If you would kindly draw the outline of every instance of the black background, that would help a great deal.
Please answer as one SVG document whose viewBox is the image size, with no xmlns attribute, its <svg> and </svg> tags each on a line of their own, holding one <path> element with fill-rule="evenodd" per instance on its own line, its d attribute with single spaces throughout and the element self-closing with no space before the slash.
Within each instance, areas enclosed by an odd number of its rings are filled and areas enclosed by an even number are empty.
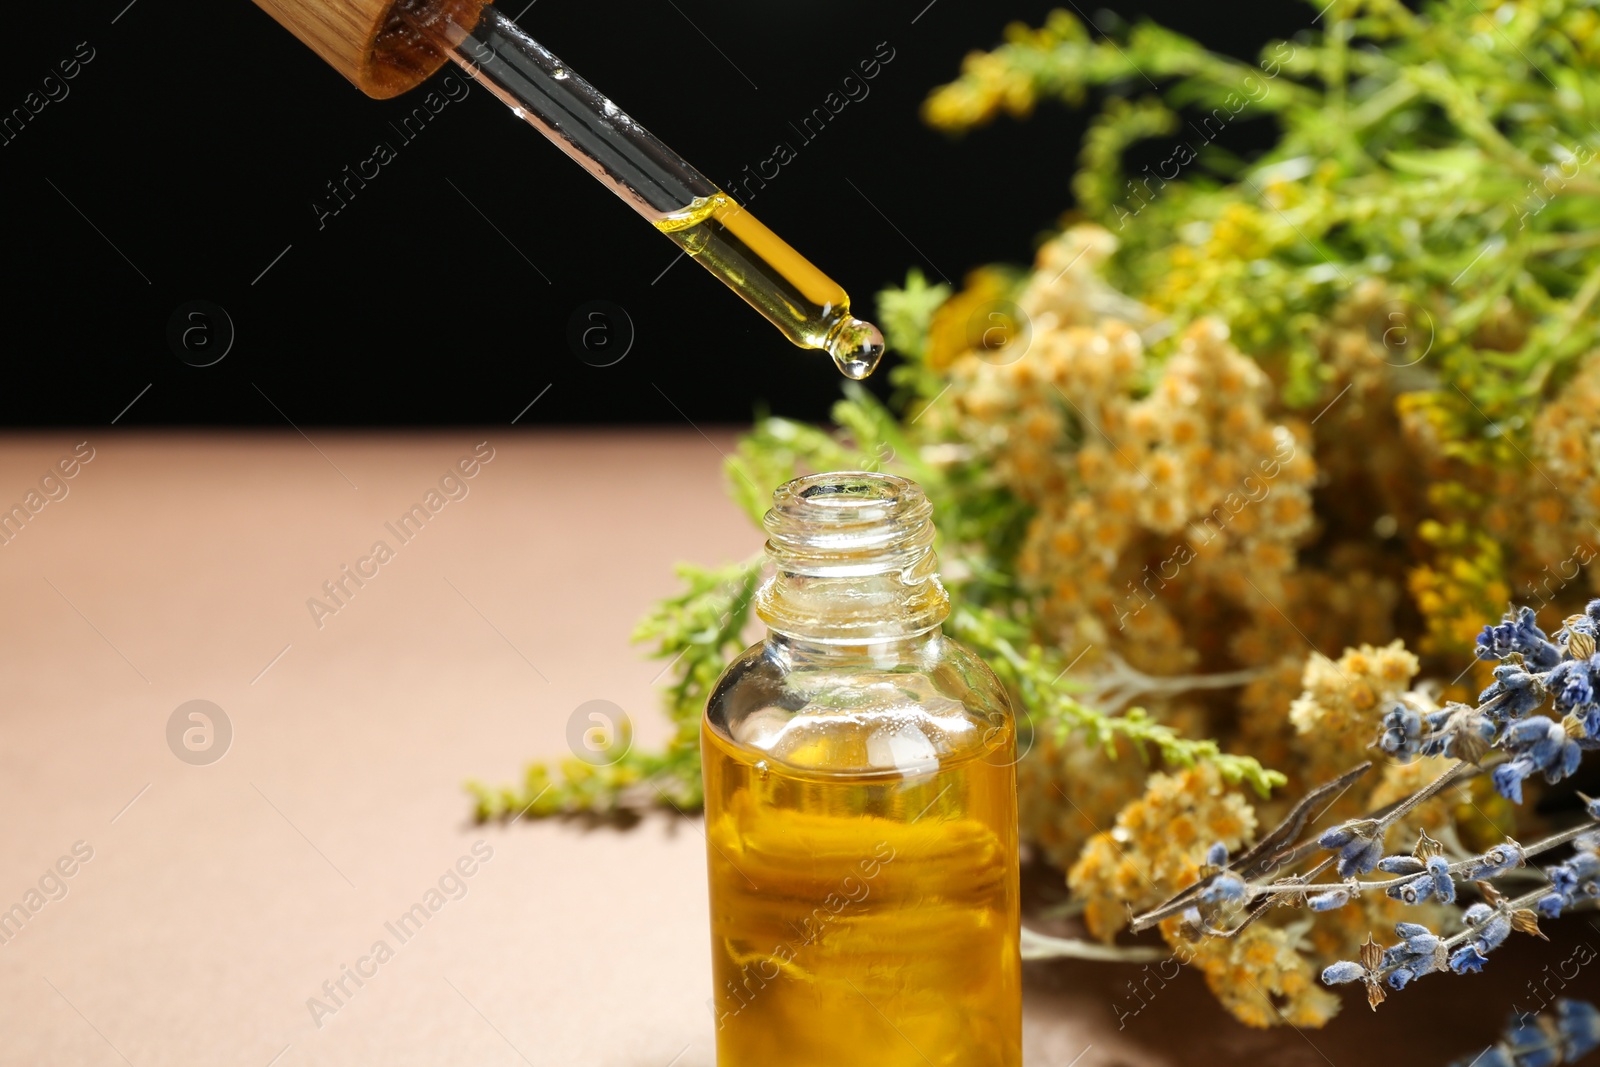
<svg viewBox="0 0 1600 1067">
<path fill-rule="evenodd" d="M 370 101 L 247 0 L 91 0 L 57 7 L 14 39 L 0 81 L 0 115 L 13 109 L 85 41 L 95 57 L 1 152 L 6 378 L 0 397 L 3 425 L 219 426 L 483 424 L 630 423 L 740 423 L 760 409 L 811 419 L 824 417 L 841 381 L 824 355 L 795 348 L 709 275 L 677 253 L 636 214 L 478 87 L 446 108 L 409 144 L 391 129 L 419 100 Z M 650 0 L 622 3 L 535 0 L 520 24 L 715 181 L 725 185 L 794 136 L 788 125 L 810 111 L 884 41 L 896 54 L 873 82 L 750 203 L 758 216 L 845 285 L 867 317 L 876 291 L 914 266 L 954 282 L 985 261 L 1023 262 L 1065 208 L 1085 115 L 1047 104 L 1025 125 L 1007 119 L 958 141 L 924 128 L 916 110 L 929 89 L 955 76 L 966 51 L 996 45 L 1008 20 L 1038 24 L 1053 5 L 1045 0 L 897 0 L 869 5 L 838 0 Z M 1149 17 L 1243 58 L 1310 25 L 1317 10 L 1299 3 L 1204 5 L 1155 1 L 1116 5 L 1121 18 Z M 637 336 L 625 360 L 604 369 L 583 364 L 567 344 L 568 320 L 588 300 L 609 300 L 627 309 Z M 226 359 L 203 369 L 180 362 L 166 338 L 174 310 L 195 299 L 225 307 L 237 333 Z M 381 139 L 399 156 L 320 229 L 312 203 Z M 1238 148 L 1271 135 L 1264 122 L 1233 130 Z"/>
</svg>

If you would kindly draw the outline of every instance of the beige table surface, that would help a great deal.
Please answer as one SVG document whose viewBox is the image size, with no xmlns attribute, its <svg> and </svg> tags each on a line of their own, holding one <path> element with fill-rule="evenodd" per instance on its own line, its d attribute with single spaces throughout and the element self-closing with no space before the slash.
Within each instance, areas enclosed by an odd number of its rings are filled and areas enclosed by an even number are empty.
<svg viewBox="0 0 1600 1067">
<path fill-rule="evenodd" d="M 19 901 L 76 842 L 94 853 L 0 950 L 0 1064 L 569 1065 L 601 1067 L 709 1067 L 713 1061 L 702 839 L 696 821 L 662 816 L 626 832 L 543 823 L 474 827 L 462 780 L 509 780 L 530 756 L 563 754 L 568 716 L 588 699 L 611 699 L 631 713 L 641 745 L 663 738 L 651 682 L 661 668 L 627 643 L 631 625 L 652 600 L 673 589 L 673 561 L 719 562 L 756 551 L 760 540 L 719 489 L 727 432 L 533 434 L 504 428 L 419 435 L 54 433 L 8 437 L 0 451 L 0 509 L 20 502 L 48 469 L 86 438 L 95 456 L 0 552 L 3 593 L 0 908 Z M 1044 1067 L 1235 1062 L 1352 1067 L 1417 1047 L 1414 1066 L 1444 1062 L 1496 1031 L 1521 982 L 1443 979 L 1407 995 L 1418 1016 L 1352 1009 L 1324 1032 L 1254 1034 L 1220 1015 L 1194 975 L 1183 975 L 1119 1032 L 1109 1005 L 1136 968 L 1029 964 L 1026 1062 Z M 420 501 L 456 461 L 487 439 L 495 458 L 319 630 L 305 602 L 380 539 L 399 545 L 384 525 Z M 445 872 L 481 840 L 493 856 L 362 986 L 317 1027 L 306 1001 L 358 960 Z M 169 715 L 192 698 L 220 705 L 235 731 L 227 755 L 206 767 L 179 762 L 165 741 Z M 1528 973 L 1567 956 L 1560 944 L 1527 959 Z"/>
</svg>

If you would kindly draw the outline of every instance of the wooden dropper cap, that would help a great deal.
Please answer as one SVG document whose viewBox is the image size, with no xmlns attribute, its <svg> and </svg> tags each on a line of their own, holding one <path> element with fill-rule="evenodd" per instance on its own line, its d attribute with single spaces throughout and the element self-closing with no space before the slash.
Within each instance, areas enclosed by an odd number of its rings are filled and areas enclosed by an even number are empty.
<svg viewBox="0 0 1600 1067">
<path fill-rule="evenodd" d="M 379 100 L 394 97 L 419 85 L 442 66 L 449 56 L 433 40 L 414 27 L 452 22 L 465 28 L 474 25 L 486 0 L 254 0 L 259 6 L 366 94 Z"/>
</svg>

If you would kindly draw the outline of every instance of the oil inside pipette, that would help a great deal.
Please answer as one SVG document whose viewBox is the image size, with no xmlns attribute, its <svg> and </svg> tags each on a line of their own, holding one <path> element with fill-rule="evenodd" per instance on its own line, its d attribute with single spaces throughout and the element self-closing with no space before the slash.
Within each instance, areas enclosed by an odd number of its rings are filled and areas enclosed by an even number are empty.
<svg viewBox="0 0 1600 1067">
<path fill-rule="evenodd" d="M 875 326 L 852 316 L 846 292 L 594 87 L 492 5 L 460 0 L 472 7 L 476 17 L 462 19 L 433 0 L 402 0 L 393 6 L 403 30 L 449 54 L 477 82 L 594 175 L 763 314 L 798 346 L 828 351 L 843 374 L 858 380 L 872 373 L 882 356 L 885 341 Z"/>
<path fill-rule="evenodd" d="M 685 208 L 654 221 L 657 228 L 738 293 L 798 346 L 826 350 L 846 377 L 859 380 L 873 373 L 884 351 L 884 339 L 876 326 L 850 315 L 850 300 L 845 290 L 723 192 L 697 198 Z"/>
</svg>

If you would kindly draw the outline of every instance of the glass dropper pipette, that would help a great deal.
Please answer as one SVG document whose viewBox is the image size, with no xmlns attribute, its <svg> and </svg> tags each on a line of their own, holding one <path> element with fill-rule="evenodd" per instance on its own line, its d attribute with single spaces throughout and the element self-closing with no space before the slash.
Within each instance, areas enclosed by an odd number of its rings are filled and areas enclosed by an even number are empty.
<svg viewBox="0 0 1600 1067">
<path fill-rule="evenodd" d="M 661 231 L 759 311 L 798 346 L 826 350 L 843 373 L 854 380 L 864 378 L 877 367 L 885 343 L 877 327 L 851 315 L 848 294 L 836 283 L 494 7 L 485 5 L 474 23 L 465 26 L 433 4 L 401 3 L 397 11 L 410 29 L 440 49 L 522 118 L 620 196 Z"/>
</svg>

